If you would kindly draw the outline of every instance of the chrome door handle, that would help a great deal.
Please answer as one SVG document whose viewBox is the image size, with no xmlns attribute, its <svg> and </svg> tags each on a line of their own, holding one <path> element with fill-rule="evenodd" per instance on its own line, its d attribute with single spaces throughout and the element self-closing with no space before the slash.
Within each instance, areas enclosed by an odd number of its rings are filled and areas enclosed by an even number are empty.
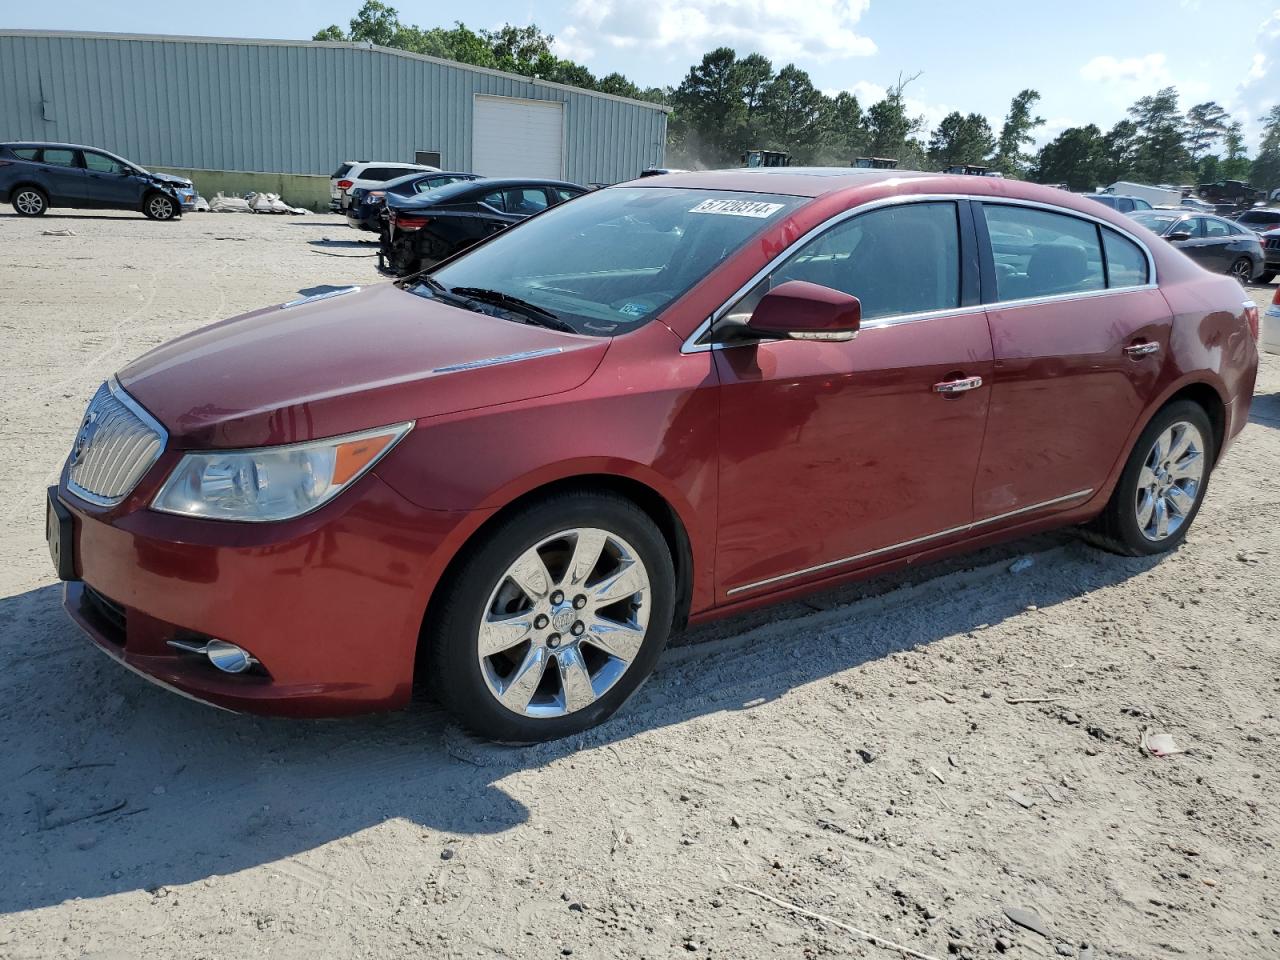
<svg viewBox="0 0 1280 960">
<path fill-rule="evenodd" d="M 933 388 L 934 392 L 945 395 L 953 395 L 973 390 L 982 386 L 983 380 L 979 375 L 960 379 L 936 383 Z"/>
<path fill-rule="evenodd" d="M 1159 352 L 1161 344 L 1149 341 L 1140 343 L 1133 344 L 1124 348 L 1124 351 L 1130 359 L 1138 359 Z"/>
</svg>

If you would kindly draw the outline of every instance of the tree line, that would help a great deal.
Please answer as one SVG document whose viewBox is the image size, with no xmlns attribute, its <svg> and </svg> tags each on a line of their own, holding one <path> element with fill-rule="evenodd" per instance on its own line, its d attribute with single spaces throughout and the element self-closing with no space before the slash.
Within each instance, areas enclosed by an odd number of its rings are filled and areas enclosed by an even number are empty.
<svg viewBox="0 0 1280 960">
<path fill-rule="evenodd" d="M 315 34 L 314 39 L 367 42 L 669 106 L 668 163 L 673 166 L 734 166 L 750 148 L 789 152 L 793 163 L 846 166 L 859 156 L 895 159 L 902 168 L 939 169 L 958 163 L 983 165 L 1008 177 L 1068 185 L 1071 190 L 1088 190 L 1120 180 L 1176 184 L 1198 183 L 1224 179 L 1251 180 L 1255 186 L 1270 189 L 1280 185 L 1280 103 L 1270 109 L 1257 155 L 1249 157 L 1241 124 L 1215 101 L 1195 104 L 1183 112 L 1174 86 L 1141 98 L 1105 133 L 1096 124 L 1067 128 L 1034 153 L 1035 133 L 1046 121 L 1034 112 L 1041 95 L 1032 88 L 1016 93 L 997 131 L 981 113 L 950 112 L 931 130 L 924 116 L 913 115 L 904 91 L 919 75 L 899 76 L 880 98 L 865 107 L 852 92 L 826 93 L 815 88 L 807 72 L 791 62 L 778 68 L 760 53 L 741 56 L 724 46 L 706 53 L 677 86 L 642 88 L 617 71 L 598 78 L 584 66 L 553 53 L 554 38 L 533 25 L 473 30 L 461 23 L 427 29 L 401 23 L 396 9 L 376 0 L 367 0 L 345 30 L 334 24 Z"/>
</svg>

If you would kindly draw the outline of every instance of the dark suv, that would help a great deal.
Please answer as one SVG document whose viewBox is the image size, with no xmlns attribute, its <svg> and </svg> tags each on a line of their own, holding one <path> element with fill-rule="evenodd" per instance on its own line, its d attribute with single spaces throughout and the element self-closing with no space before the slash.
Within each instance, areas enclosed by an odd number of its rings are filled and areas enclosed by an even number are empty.
<svg viewBox="0 0 1280 960">
<path fill-rule="evenodd" d="M 51 207 L 138 210 L 153 220 L 169 220 L 194 207 L 196 194 L 191 180 L 162 173 L 152 173 L 126 160 L 99 148 L 59 143 L 11 142 L 0 144 L 0 202 L 9 202 L 20 216 L 41 216 Z"/>
</svg>

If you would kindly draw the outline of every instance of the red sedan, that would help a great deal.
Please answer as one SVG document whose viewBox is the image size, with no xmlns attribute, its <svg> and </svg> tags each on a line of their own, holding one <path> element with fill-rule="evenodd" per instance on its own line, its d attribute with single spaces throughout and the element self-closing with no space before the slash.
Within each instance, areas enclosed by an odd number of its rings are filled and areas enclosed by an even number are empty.
<svg viewBox="0 0 1280 960">
<path fill-rule="evenodd" d="M 94 396 L 49 506 L 49 539 L 70 614 L 111 657 L 167 687 L 233 710 L 315 716 L 403 706 L 417 677 L 478 734 L 517 742 L 562 737 L 608 718 L 648 675 L 673 629 L 846 581 L 1052 527 L 1082 524 L 1098 544 L 1126 555 L 1158 554 L 1181 543 L 1202 502 L 1211 472 L 1246 421 L 1257 367 L 1257 311 L 1234 279 L 1210 274 L 1127 218 L 1055 189 L 993 179 L 884 171 L 782 168 L 658 176 L 589 194 L 552 209 L 417 277 L 263 309 L 174 340 L 125 367 Z"/>
</svg>

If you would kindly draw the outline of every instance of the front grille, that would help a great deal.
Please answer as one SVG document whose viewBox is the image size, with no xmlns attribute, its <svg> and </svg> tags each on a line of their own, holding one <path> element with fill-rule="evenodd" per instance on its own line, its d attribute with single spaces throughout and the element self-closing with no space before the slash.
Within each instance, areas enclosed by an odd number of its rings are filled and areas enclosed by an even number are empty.
<svg viewBox="0 0 1280 960">
<path fill-rule="evenodd" d="M 110 640 L 118 645 L 124 645 L 127 633 L 127 617 L 125 608 L 97 591 L 86 582 L 83 593 L 82 608 L 96 617 L 104 635 Z"/>
<path fill-rule="evenodd" d="M 167 436 L 162 426 L 133 401 L 113 379 L 101 386 L 87 408 L 71 452 L 69 466 L 69 487 L 77 496 L 100 505 L 115 505 L 126 497 L 163 451 Z"/>
</svg>

